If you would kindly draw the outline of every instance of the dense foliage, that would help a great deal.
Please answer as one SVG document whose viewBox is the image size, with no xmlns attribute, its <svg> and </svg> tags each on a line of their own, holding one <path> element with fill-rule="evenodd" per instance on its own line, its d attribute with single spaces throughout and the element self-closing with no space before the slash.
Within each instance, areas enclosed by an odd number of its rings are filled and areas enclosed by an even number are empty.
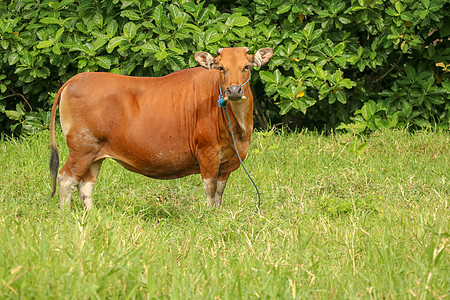
<svg viewBox="0 0 450 300">
<path fill-rule="evenodd" d="M 334 128 L 343 122 L 340 127 L 359 132 L 385 127 L 404 126 L 428 127 L 437 124 L 448 129 L 450 116 L 450 3 L 446 0 L 403 0 L 395 1 L 371 0 L 317 1 L 258 0 L 252 1 L 241 0 L 231 3 L 223 1 L 202 2 L 183 0 L 174 1 L 130 0 L 20 0 L 0 1 L 0 124 L 2 132 L 24 133 L 46 127 L 49 119 L 49 108 L 60 85 L 76 73 L 87 71 L 105 71 L 132 75 L 157 76 L 196 65 L 191 54 L 199 50 L 215 53 L 217 48 L 238 45 L 247 46 L 254 50 L 263 47 L 274 47 L 275 55 L 268 67 L 253 78 L 261 121 L 279 122 L 282 115 L 289 115 L 282 120 L 306 127 L 324 129 Z"/>
</svg>

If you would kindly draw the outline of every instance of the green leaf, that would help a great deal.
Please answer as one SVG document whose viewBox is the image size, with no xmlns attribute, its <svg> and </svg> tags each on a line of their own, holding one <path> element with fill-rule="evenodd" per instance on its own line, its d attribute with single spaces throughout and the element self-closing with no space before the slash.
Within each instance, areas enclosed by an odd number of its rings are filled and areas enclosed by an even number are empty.
<svg viewBox="0 0 450 300">
<path fill-rule="evenodd" d="M 105 69 L 110 69 L 111 65 L 111 60 L 109 58 L 102 56 L 98 57 L 96 57 L 96 60 L 99 66 Z"/>
<path fill-rule="evenodd" d="M 303 114 L 306 114 L 308 108 L 312 106 L 316 103 L 316 100 L 313 99 L 308 97 L 302 97 L 300 98 L 294 98 L 293 101 L 293 108 L 300 110 Z"/>
<path fill-rule="evenodd" d="M 402 111 L 405 117 L 409 117 L 412 111 L 412 107 L 410 103 L 406 101 L 403 101 L 402 106 Z"/>
<path fill-rule="evenodd" d="M 164 16 L 164 13 L 162 4 L 160 4 L 153 9 L 152 17 L 156 22 L 156 24 L 159 24 Z"/>
<path fill-rule="evenodd" d="M 356 83 L 347 78 L 346 78 L 344 79 L 343 79 L 339 81 L 339 85 L 344 87 L 348 89 L 350 89 L 355 86 L 356 86 Z"/>
<path fill-rule="evenodd" d="M 96 51 L 106 44 L 108 41 L 108 40 L 101 38 L 99 38 L 95 40 L 93 44 L 93 50 Z"/>
<path fill-rule="evenodd" d="M 9 45 L 9 41 L 5 40 L 1 40 L 0 44 L 1 46 L 4 50 L 8 49 Z"/>
<path fill-rule="evenodd" d="M 336 93 L 336 97 L 338 101 L 344 104 L 347 103 L 347 99 L 345 91 L 339 90 Z"/>
<path fill-rule="evenodd" d="M 420 10 L 419 9 L 418 14 L 421 19 L 425 19 L 426 15 L 427 16 L 429 12 L 428 10 Z"/>
<path fill-rule="evenodd" d="M 149 42 L 147 43 L 146 43 L 140 46 L 139 48 L 142 50 L 150 52 L 154 52 L 156 53 L 161 51 L 161 49 L 156 45 Z"/>
<path fill-rule="evenodd" d="M 359 57 L 362 57 L 364 49 L 364 48 L 360 46 L 357 50 L 357 53 Z"/>
<path fill-rule="evenodd" d="M 397 1 L 394 6 L 395 6 L 395 8 L 397 12 L 398 13 L 400 14 L 403 10 L 403 3 L 402 5 L 401 1 Z"/>
<path fill-rule="evenodd" d="M 126 38 L 122 36 L 118 36 L 113 38 L 109 41 L 109 42 L 106 48 L 107 52 L 110 53 L 119 45 L 124 41 L 126 40 Z"/>
<path fill-rule="evenodd" d="M 234 21 L 234 24 L 233 25 L 238 27 L 242 27 L 245 26 L 250 23 L 250 19 L 246 18 L 248 17 L 242 16 L 237 17 Z"/>
<path fill-rule="evenodd" d="M 70 45 L 69 51 L 77 51 L 85 53 L 89 55 L 93 54 L 93 53 L 89 47 L 85 45 L 80 44 L 76 44 L 74 45 Z"/>
<path fill-rule="evenodd" d="M 277 88 L 277 93 L 283 98 L 293 100 L 291 99 L 295 98 L 295 94 L 293 93 L 292 92 L 289 88 L 285 87 L 281 87 Z"/>
<path fill-rule="evenodd" d="M 179 16 L 179 17 L 174 18 L 173 17 L 172 22 L 178 25 L 182 23 L 184 19 L 184 18 L 183 16 Z"/>
<path fill-rule="evenodd" d="M 427 128 L 431 127 L 431 125 L 429 121 L 423 118 L 418 118 L 414 120 L 413 123 L 418 126 L 422 128 Z"/>
<path fill-rule="evenodd" d="M 360 61 L 360 57 L 356 55 L 352 55 L 354 56 L 350 56 L 347 60 L 350 64 L 354 65 L 359 59 Z"/>
<path fill-rule="evenodd" d="M 60 48 L 58 44 L 54 44 L 52 48 L 52 52 L 58 55 L 62 54 L 61 53 L 61 52 Z"/>
<path fill-rule="evenodd" d="M 274 72 L 276 83 L 279 84 L 284 77 L 281 73 L 279 69 L 276 69 Z"/>
<path fill-rule="evenodd" d="M 5 110 L 5 113 L 8 118 L 12 120 L 19 121 L 21 120 L 24 115 L 24 113 L 19 111 L 11 110 Z"/>
<path fill-rule="evenodd" d="M 311 38 L 313 31 L 314 33 L 315 22 L 311 22 L 307 23 L 303 29 L 303 32 L 307 39 L 309 40 Z"/>
<path fill-rule="evenodd" d="M 138 26 L 132 22 L 129 22 L 125 24 L 123 29 L 124 37 L 130 40 L 130 39 L 134 38 L 137 32 L 138 28 Z"/>
<path fill-rule="evenodd" d="M 46 24 L 60 24 L 60 20 L 55 18 L 49 17 L 45 17 L 41 19 L 40 22 Z"/>
<path fill-rule="evenodd" d="M 287 12 L 291 9 L 291 4 L 289 3 L 283 3 L 283 4 L 279 6 L 276 13 L 279 14 L 283 14 Z"/>
<path fill-rule="evenodd" d="M 447 37 L 450 36 L 450 26 L 444 26 L 440 28 L 440 34 L 441 38 Z M 445 16 L 443 20 L 443 24 L 450 24 L 450 16 Z"/>
<path fill-rule="evenodd" d="M 401 15 L 401 19 L 404 21 L 412 21 L 414 17 L 413 16 L 411 12 L 407 11 L 403 12 Z"/>
<path fill-rule="evenodd" d="M 172 57 L 167 57 L 166 59 L 169 64 L 172 71 L 176 71 L 181 69 L 186 66 L 185 65 L 183 60 L 182 57 L 176 56 L 170 56 Z"/>
<path fill-rule="evenodd" d="M 321 100 L 325 98 L 332 90 L 332 88 L 327 84 L 329 83 L 323 83 L 319 90 L 319 100 Z"/>
<path fill-rule="evenodd" d="M 280 114 L 283 115 L 287 114 L 292 108 L 292 103 L 293 105 L 292 101 L 288 101 L 290 102 L 283 102 L 277 105 L 280 107 Z"/>
<path fill-rule="evenodd" d="M 430 7 L 430 0 L 423 0 L 419 1 L 421 2 L 423 6 L 427 9 Z"/>
<path fill-rule="evenodd" d="M 9 65 L 13 65 L 14 64 L 19 60 L 19 56 L 18 53 L 11 53 L 11 55 L 9 55 L 8 60 Z"/>
<path fill-rule="evenodd" d="M 404 69 L 407 76 L 410 80 L 415 81 L 416 79 L 416 74 L 417 76 L 415 68 L 410 65 L 406 65 Z"/>
<path fill-rule="evenodd" d="M 55 41 L 57 41 L 59 38 L 64 32 L 64 28 L 63 27 L 59 29 L 58 30 L 56 33 L 55 37 Z"/>
<path fill-rule="evenodd" d="M 140 19 L 140 17 L 138 13 L 132 10 L 125 10 L 120 13 L 120 16 L 128 18 L 129 20 L 136 21 Z"/>
<path fill-rule="evenodd" d="M 395 127 L 398 123 L 398 114 L 399 116 L 398 112 L 396 113 L 389 119 L 387 127 L 390 128 L 391 128 Z"/>
<path fill-rule="evenodd" d="M 53 41 L 40 41 L 37 45 L 36 47 L 39 49 L 47 48 L 53 46 L 54 42 L 53 44 Z"/>
<path fill-rule="evenodd" d="M 357 66 L 360 72 L 363 72 L 366 66 L 366 65 L 365 61 L 361 60 L 360 59 L 357 63 Z"/>
<path fill-rule="evenodd" d="M 202 32 L 202 29 L 201 29 L 197 26 L 193 24 L 187 23 L 183 25 L 185 26 L 183 27 L 188 27 L 188 28 L 193 30 L 197 32 Z"/>
<path fill-rule="evenodd" d="M 245 38 L 246 36 L 246 32 L 245 28 L 239 28 L 236 27 L 232 28 L 232 30 L 237 36 L 241 38 Z"/>
<path fill-rule="evenodd" d="M 447 79 L 442 82 L 442 86 L 449 94 L 450 92 L 450 79 Z"/>
<path fill-rule="evenodd" d="M 183 55 L 184 51 L 178 48 L 174 47 L 169 47 L 170 50 L 180 55 Z"/>
<path fill-rule="evenodd" d="M 369 101 L 365 103 L 361 109 L 361 114 L 366 121 L 368 121 L 372 118 L 376 111 L 376 104 L 373 100 L 369 100 Z"/>
<path fill-rule="evenodd" d="M 222 36 L 219 34 L 215 32 L 211 32 L 208 36 L 206 41 L 208 45 L 209 44 L 213 44 L 217 42 L 222 39 Z"/>
<path fill-rule="evenodd" d="M 106 28 L 106 32 L 109 38 L 113 37 L 115 35 L 118 29 L 118 24 L 116 20 L 111 20 L 108 24 Z"/>
<path fill-rule="evenodd" d="M 343 17 L 340 17 L 338 18 L 341 23 L 346 24 L 350 24 L 352 21 L 352 19 Z"/>
<path fill-rule="evenodd" d="M 272 72 L 266 71 L 261 71 L 260 70 L 259 75 L 263 81 L 268 82 L 276 83 L 276 79 L 274 74 Z"/>
<path fill-rule="evenodd" d="M 332 60 L 335 61 L 339 66 L 344 67 L 345 67 L 348 60 L 348 58 L 344 56 L 337 56 Z"/>
<path fill-rule="evenodd" d="M 160 61 L 167 57 L 168 55 L 169 54 L 165 51 L 162 51 L 157 53 L 156 52 L 155 56 L 158 61 Z"/>
</svg>

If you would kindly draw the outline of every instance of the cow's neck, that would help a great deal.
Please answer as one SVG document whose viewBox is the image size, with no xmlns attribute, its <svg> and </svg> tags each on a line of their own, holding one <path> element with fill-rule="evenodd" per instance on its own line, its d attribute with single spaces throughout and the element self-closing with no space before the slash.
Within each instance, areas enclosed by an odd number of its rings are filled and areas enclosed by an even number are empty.
<svg viewBox="0 0 450 300">
<path fill-rule="evenodd" d="M 228 111 L 233 115 L 237 123 L 240 134 L 238 135 L 242 138 L 244 138 L 249 134 L 250 134 L 253 128 L 253 121 L 252 123 L 253 113 L 252 109 L 253 107 L 251 98 L 237 102 L 233 102 L 229 101 L 228 104 L 230 108 Z"/>
</svg>

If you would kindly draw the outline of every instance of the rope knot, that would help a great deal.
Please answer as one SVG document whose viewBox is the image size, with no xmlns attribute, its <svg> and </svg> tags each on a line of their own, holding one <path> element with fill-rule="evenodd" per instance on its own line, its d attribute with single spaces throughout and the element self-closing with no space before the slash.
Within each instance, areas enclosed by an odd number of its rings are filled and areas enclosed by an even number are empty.
<svg viewBox="0 0 450 300">
<path fill-rule="evenodd" d="M 218 101 L 218 103 L 219 107 L 224 108 L 226 107 L 227 103 L 228 102 L 224 100 L 224 96 L 222 95 L 220 95 Z"/>
</svg>

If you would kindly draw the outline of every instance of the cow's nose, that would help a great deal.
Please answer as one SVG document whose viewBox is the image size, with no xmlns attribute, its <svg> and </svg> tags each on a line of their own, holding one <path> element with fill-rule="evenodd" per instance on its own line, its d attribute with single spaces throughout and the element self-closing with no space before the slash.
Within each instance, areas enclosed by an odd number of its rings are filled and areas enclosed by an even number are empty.
<svg viewBox="0 0 450 300">
<path fill-rule="evenodd" d="M 227 94 L 230 101 L 236 101 L 241 99 L 242 97 L 243 91 L 241 86 L 239 85 L 231 85 L 233 86 L 229 86 L 227 90 Z"/>
</svg>

